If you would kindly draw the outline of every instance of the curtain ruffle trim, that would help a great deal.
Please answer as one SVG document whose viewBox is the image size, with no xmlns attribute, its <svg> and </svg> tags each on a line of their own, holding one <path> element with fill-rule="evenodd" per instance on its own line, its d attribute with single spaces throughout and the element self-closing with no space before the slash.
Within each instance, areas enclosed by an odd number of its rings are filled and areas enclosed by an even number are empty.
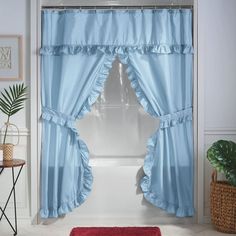
<svg viewBox="0 0 236 236">
<path fill-rule="evenodd" d="M 40 214 L 42 218 L 54 218 L 72 211 L 73 209 L 74 208 L 80 206 L 86 199 L 92 188 L 93 177 L 92 175 L 91 168 L 89 165 L 89 152 L 87 147 L 85 143 L 80 139 L 79 134 L 75 126 L 75 119 L 73 116 L 69 116 L 65 114 L 58 112 L 52 109 L 43 107 L 42 119 L 53 122 L 54 123 L 58 125 L 67 127 L 68 128 L 75 134 L 80 150 L 81 158 L 82 158 L 82 162 L 81 162 L 84 168 L 83 178 L 84 180 L 83 187 L 75 198 L 70 201 L 61 203 L 59 207 L 55 209 L 42 209 L 40 210 Z"/>
<path fill-rule="evenodd" d="M 91 107 L 95 102 L 103 90 L 104 88 L 104 84 L 109 74 L 109 70 L 112 68 L 112 64 L 114 59 L 114 56 L 108 56 L 107 58 L 106 56 L 105 62 L 98 73 L 98 78 L 97 76 L 95 84 L 93 87 L 89 97 L 86 100 L 77 118 L 80 119 L 86 114 L 91 111 Z"/>
<path fill-rule="evenodd" d="M 157 132 L 151 136 L 148 140 L 147 145 L 147 153 L 144 164 L 143 168 L 145 175 L 141 180 L 140 185 L 143 192 L 146 200 L 156 206 L 168 212 L 169 213 L 174 214 L 178 217 L 182 217 L 193 216 L 194 214 L 194 208 L 190 206 L 179 206 L 172 203 L 170 203 L 162 199 L 155 194 L 151 192 L 150 193 L 151 177 L 151 172 L 154 160 L 154 153 L 155 147 L 158 137 L 158 132 Z"/>
<path fill-rule="evenodd" d="M 120 55 L 119 57 L 122 63 L 127 65 L 127 69 L 126 70 L 128 77 L 129 80 L 131 84 L 132 89 L 133 88 L 137 98 L 139 102 L 142 106 L 146 112 L 152 116 L 157 117 L 157 116 L 151 105 L 148 100 L 140 86 L 138 79 L 130 62 L 128 57 Z"/>
<path fill-rule="evenodd" d="M 184 122 L 191 121 L 192 119 L 192 107 L 179 111 L 175 112 L 175 113 L 164 115 L 159 117 L 160 119 L 160 129 L 162 129 L 175 126 L 179 124 L 186 123 Z"/>
<path fill-rule="evenodd" d="M 61 203 L 59 207 L 58 208 L 48 209 L 41 209 L 40 212 L 40 216 L 43 218 L 56 218 L 60 216 L 64 215 L 70 212 L 75 208 L 80 206 L 86 199 L 91 191 L 92 187 L 93 177 L 91 172 L 91 168 L 88 164 L 88 151 L 87 147 L 85 148 L 81 143 L 82 140 L 79 141 L 80 145 L 80 149 L 81 148 L 80 152 L 82 156 L 84 169 L 83 177 L 84 181 L 83 186 L 78 195 L 72 200 L 67 202 Z"/>
<path fill-rule="evenodd" d="M 144 192 L 144 196 L 147 201 L 160 208 L 166 211 L 167 213 L 174 214 L 178 217 L 190 217 L 194 215 L 194 208 L 190 206 L 179 206 L 172 203 L 170 203 L 160 198 L 156 195 L 150 192 Z"/>
<path fill-rule="evenodd" d="M 51 55 L 55 56 L 62 55 L 75 55 L 81 53 L 91 55 L 91 54 L 95 54 L 99 52 L 101 52 L 105 54 L 113 55 L 120 54 L 124 54 L 132 52 L 138 52 L 141 54 L 153 53 L 160 54 L 192 54 L 193 52 L 193 46 L 191 45 L 174 45 L 160 44 L 158 45 L 146 45 L 134 46 L 130 46 L 100 45 L 69 45 L 47 46 L 43 46 L 40 50 L 40 54 L 45 55 Z"/>
<path fill-rule="evenodd" d="M 140 185 L 143 192 L 145 192 L 149 191 L 150 185 L 151 173 L 152 167 L 154 160 L 153 161 L 154 154 L 154 150 L 156 143 L 156 141 L 158 137 L 158 132 L 156 132 L 148 139 L 147 144 L 147 154 L 145 158 L 143 169 L 145 175 L 141 180 L 141 181 Z"/>
<path fill-rule="evenodd" d="M 42 109 L 42 119 L 49 121 L 53 121 L 52 122 L 61 126 L 65 126 L 71 129 L 75 132 L 74 128 L 75 129 L 74 123 L 76 119 L 74 116 L 72 116 L 62 113 L 50 108 L 44 107 Z"/>
<path fill-rule="evenodd" d="M 91 173 L 91 169 L 87 164 L 84 170 L 84 181 L 83 188 L 79 194 L 76 198 L 70 201 L 60 204 L 59 208 L 41 209 L 40 212 L 40 216 L 43 218 L 56 218 L 70 212 L 75 208 L 80 206 L 86 199 L 88 195 L 91 191 L 91 187 L 93 180 L 93 178 Z"/>
</svg>

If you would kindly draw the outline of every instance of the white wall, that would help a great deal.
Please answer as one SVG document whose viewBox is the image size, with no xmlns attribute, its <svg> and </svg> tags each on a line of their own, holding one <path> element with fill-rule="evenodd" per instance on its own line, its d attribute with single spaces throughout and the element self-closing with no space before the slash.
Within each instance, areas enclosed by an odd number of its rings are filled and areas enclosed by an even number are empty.
<svg viewBox="0 0 236 236">
<path fill-rule="evenodd" d="M 202 98 L 204 110 L 201 111 L 204 117 L 203 133 L 204 147 L 205 151 L 213 141 L 223 138 L 228 139 L 236 140 L 236 94 L 234 90 L 236 86 L 236 61 L 234 57 L 236 50 L 236 29 L 235 25 L 236 19 L 236 0 L 198 0 L 198 71 L 199 81 L 204 82 L 199 93 L 199 102 Z M 0 34 L 19 34 L 23 35 L 24 49 L 24 81 L 29 85 L 30 75 L 30 38 L 30 0 L 9 0 L 0 2 Z M 29 162 L 29 131 L 28 133 L 30 115 L 29 104 L 27 104 L 25 109 L 11 120 L 21 128 L 21 143 L 19 147 L 16 147 L 17 154 Z M 29 216 L 29 177 L 29 166 L 28 164 L 19 181 L 18 189 L 19 217 L 24 218 Z M 204 162 L 204 192 L 204 215 L 209 217 L 209 186 L 211 169 L 204 155 L 200 156 Z M 86 209 L 90 203 L 94 206 L 100 198 L 93 202 L 93 192 L 88 200 L 78 211 L 92 215 L 94 213 L 91 207 L 89 212 Z M 6 179 L 9 174 L 7 171 L 0 177 L 0 183 L 1 189 L 8 188 L 10 184 Z M 135 166 L 131 167 L 123 167 L 124 178 L 129 172 L 134 176 L 140 166 Z M 98 167 L 94 172 L 96 182 L 96 175 L 102 177 L 104 167 Z M 136 178 L 126 182 L 126 189 L 136 184 Z M 13 82 L 0 82 L 0 90 Z M 106 210 L 107 214 L 112 212 L 114 206 L 108 204 Z M 4 200 L 5 194 L 2 190 L 0 193 L 0 205 Z M 149 215 L 154 217 L 150 219 L 155 219 L 156 213 L 149 209 Z M 113 167 L 114 176 L 118 173 L 119 167 Z M 108 198 L 116 198 L 112 194 L 104 192 Z M 145 214 L 144 206 L 141 206 L 139 211 Z M 1 114 L 0 119 L 1 125 L 5 119 Z M 135 204 L 141 199 L 141 195 L 137 196 Z M 118 213 L 122 215 L 124 211 L 121 207 Z M 101 187 L 95 182 L 94 189 Z M 122 181 L 117 183 L 122 187 Z M 128 193 L 130 198 L 132 193 Z M 97 209 L 98 212 L 102 209 Z"/>
<path fill-rule="evenodd" d="M 30 0 L 9 0 L 7 1 L 2 1 L 0 4 L 0 35 L 23 35 L 23 80 L 28 86 L 30 79 L 30 57 L 29 53 L 30 35 L 30 13 L 29 9 L 30 5 Z M 17 124 L 20 128 L 24 128 L 29 127 L 29 121 L 28 102 L 27 104 L 27 108 L 21 111 L 12 117 L 12 122 Z M 9 82 L 7 81 L 0 81 L 0 89 L 8 87 L 8 85 L 15 83 L 14 81 Z M 6 118 L 0 113 L 1 124 Z"/>
<path fill-rule="evenodd" d="M 211 144 L 218 139 L 227 139 L 236 141 L 236 95 L 235 91 L 236 85 L 236 61 L 235 57 L 236 53 L 236 0 L 198 0 L 198 50 L 198 73 L 199 79 L 203 84 L 203 91 L 199 91 L 199 95 L 204 97 L 204 133 L 202 138 L 204 139 L 204 154 Z M 204 155 L 204 162 L 204 215 L 209 216 L 210 209 L 209 196 L 209 188 L 211 171 L 211 167 Z"/>
<path fill-rule="evenodd" d="M 10 0 L 6 1 L 0 1 L 0 35 L 23 35 L 23 82 L 27 85 L 29 85 L 30 79 L 30 47 L 29 49 L 30 41 L 30 0 Z M 29 180 L 30 173 L 29 162 L 30 164 L 29 155 L 29 124 L 30 114 L 29 105 L 29 101 L 27 101 L 24 109 L 12 117 L 10 121 L 18 126 L 20 130 L 20 141 L 19 145 L 15 147 L 14 152 L 14 157 L 23 159 L 27 162 L 26 166 L 23 170 L 21 175 L 18 181 L 17 188 L 17 196 L 18 212 L 18 216 L 22 218 L 28 218 L 30 210 L 29 195 Z M 0 195 L 0 206 L 2 206 L 5 201 L 11 186 L 12 186 L 11 173 L 10 169 L 6 169 L 0 177 L 0 184 L 1 188 Z M 17 82 L 11 81 L 0 81 L 0 91 Z M 0 125 L 1 127 L 6 120 L 6 116 L 0 112 Z M 9 215 L 13 215 L 12 203 L 10 203 L 8 211 Z M 16 138 L 16 134 L 15 132 L 12 133 L 14 141 Z"/>
<path fill-rule="evenodd" d="M 201 54 L 199 60 L 201 60 L 202 69 L 204 74 L 205 88 L 205 130 L 217 130 L 221 129 L 226 130 L 236 130 L 236 110 L 234 109 L 236 106 L 235 92 L 236 84 L 236 62 L 235 58 L 236 48 L 236 0 L 208 0 L 206 1 L 199 1 L 199 28 L 200 32 L 199 39 L 199 46 L 201 50 Z"/>
</svg>

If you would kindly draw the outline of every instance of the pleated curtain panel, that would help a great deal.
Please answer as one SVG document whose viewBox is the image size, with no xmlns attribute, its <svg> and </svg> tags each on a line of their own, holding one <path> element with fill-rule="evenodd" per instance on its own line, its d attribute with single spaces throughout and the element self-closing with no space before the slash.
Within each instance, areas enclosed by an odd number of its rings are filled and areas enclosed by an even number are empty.
<svg viewBox="0 0 236 236">
<path fill-rule="evenodd" d="M 194 212 L 193 201 L 193 138 L 192 115 L 192 69 L 193 63 L 192 28 L 192 11 L 188 9 L 102 10 L 78 10 L 42 10 L 42 47 L 40 51 L 41 55 L 42 87 L 42 147 L 41 170 L 41 207 L 40 214 L 42 218 L 57 217 L 71 211 L 82 204 L 86 199 L 92 187 L 93 178 L 89 161 L 89 152 L 76 127 L 75 121 L 82 118 L 89 111 L 103 89 L 114 59 L 118 57 L 122 63 L 127 65 L 128 77 L 135 92 L 139 102 L 150 115 L 160 119 L 160 126 L 149 139 L 147 143 L 147 153 L 143 168 L 145 174 L 140 183 L 145 199 L 154 205 L 180 217 L 193 216 Z"/>
</svg>

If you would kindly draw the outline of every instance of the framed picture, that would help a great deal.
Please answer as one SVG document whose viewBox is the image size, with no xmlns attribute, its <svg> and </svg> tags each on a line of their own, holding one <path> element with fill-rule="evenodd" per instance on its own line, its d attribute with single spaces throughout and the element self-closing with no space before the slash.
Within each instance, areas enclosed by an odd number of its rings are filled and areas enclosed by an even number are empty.
<svg viewBox="0 0 236 236">
<path fill-rule="evenodd" d="M 22 80 L 22 36 L 18 35 L 0 35 L 0 80 Z"/>
</svg>

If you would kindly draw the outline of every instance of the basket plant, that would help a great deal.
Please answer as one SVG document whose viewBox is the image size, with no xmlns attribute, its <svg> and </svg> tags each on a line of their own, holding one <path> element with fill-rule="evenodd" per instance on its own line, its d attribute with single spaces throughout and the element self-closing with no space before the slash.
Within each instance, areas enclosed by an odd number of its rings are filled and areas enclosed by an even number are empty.
<svg viewBox="0 0 236 236">
<path fill-rule="evenodd" d="M 17 84 L 10 86 L 2 92 L 1 91 L 0 104 L 0 109 L 7 117 L 5 124 L 4 136 L 3 137 L 3 142 L 1 146 L 3 150 L 3 159 L 6 160 L 10 160 L 12 159 L 13 151 L 13 144 L 6 143 L 6 139 L 8 131 L 10 126 L 14 126 L 18 129 L 16 125 L 10 123 L 10 118 L 19 111 L 24 108 L 24 102 L 27 98 L 26 95 L 27 87 L 26 87 L 23 82 L 22 84 Z"/>
<path fill-rule="evenodd" d="M 213 166 L 215 170 L 212 175 L 211 190 L 210 196 L 211 204 L 211 219 L 217 230 L 222 232 L 229 233 L 236 233 L 236 178 L 236 143 L 231 141 L 223 140 L 219 140 L 210 147 L 207 152 L 207 158 Z M 220 172 L 224 174 L 227 181 L 221 181 L 217 180 L 217 172 Z"/>
<path fill-rule="evenodd" d="M 231 185 L 236 186 L 236 143 L 229 141 L 224 140 L 220 140 L 216 142 L 208 149 L 207 153 L 207 157 L 210 162 L 215 169 L 219 172 L 225 173 L 224 174 L 227 180 Z"/>
</svg>

